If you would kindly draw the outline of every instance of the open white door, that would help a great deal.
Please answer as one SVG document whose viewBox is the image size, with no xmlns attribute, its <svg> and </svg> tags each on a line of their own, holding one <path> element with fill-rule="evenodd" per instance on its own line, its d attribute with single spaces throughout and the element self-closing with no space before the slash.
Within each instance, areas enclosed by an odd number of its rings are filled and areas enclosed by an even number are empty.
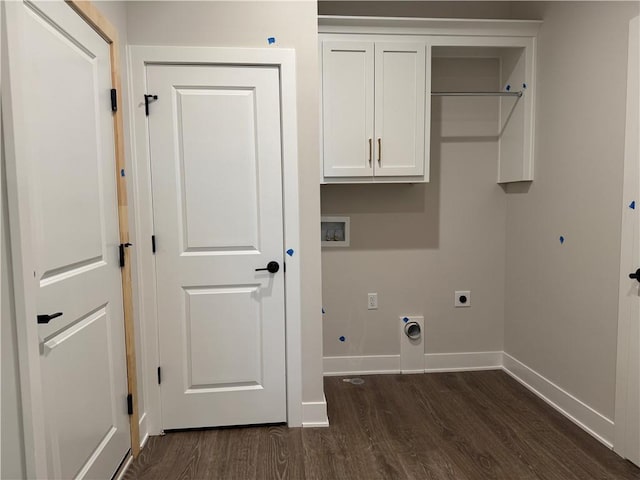
<svg viewBox="0 0 640 480">
<path fill-rule="evenodd" d="M 161 374 L 162 428 L 166 429 L 282 422 L 286 421 L 283 214 L 282 208 L 280 86 L 279 69 L 275 67 L 200 65 L 147 65 L 147 93 L 159 97 L 149 104 L 149 128 L 154 228 L 157 247 L 156 257 L 159 346 Z"/>
<path fill-rule="evenodd" d="M 621 272 L 617 374 L 615 430 L 616 434 L 614 448 L 620 454 L 640 467 L 640 121 L 640 50 L 639 17 L 635 17 L 630 23 L 629 38 L 627 96 L 627 114 L 625 140 L 625 164 L 624 187 L 625 210 L 623 214 L 621 260 Z"/>
<path fill-rule="evenodd" d="M 7 163 L 12 240 L 14 261 L 22 271 L 17 303 L 24 305 L 17 311 L 21 334 L 22 365 L 40 384 L 31 383 L 32 409 L 42 404 L 46 426 L 47 476 L 51 478 L 111 478 L 130 448 L 125 356 L 121 274 L 119 266 L 119 241 L 113 125 L 110 96 L 111 74 L 109 45 L 68 5 L 62 1 L 38 3 L 5 1 L 9 83 L 3 85 L 3 110 L 7 136 Z"/>
</svg>

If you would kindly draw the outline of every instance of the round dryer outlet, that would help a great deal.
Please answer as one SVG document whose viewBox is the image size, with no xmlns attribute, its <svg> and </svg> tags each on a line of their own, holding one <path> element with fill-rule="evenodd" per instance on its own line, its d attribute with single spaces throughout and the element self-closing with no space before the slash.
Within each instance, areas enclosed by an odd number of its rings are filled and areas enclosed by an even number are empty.
<svg viewBox="0 0 640 480">
<path fill-rule="evenodd" d="M 471 300 L 470 291 L 455 291 L 454 304 L 455 307 L 471 307 Z"/>
</svg>

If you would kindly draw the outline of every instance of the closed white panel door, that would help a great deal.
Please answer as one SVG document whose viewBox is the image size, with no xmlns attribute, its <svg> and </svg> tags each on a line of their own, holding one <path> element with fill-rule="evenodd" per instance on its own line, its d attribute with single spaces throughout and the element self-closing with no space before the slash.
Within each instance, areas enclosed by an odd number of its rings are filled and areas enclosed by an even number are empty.
<svg viewBox="0 0 640 480">
<path fill-rule="evenodd" d="M 17 186 L 28 190 L 31 205 L 17 207 L 33 228 L 33 245 L 22 247 L 32 249 L 36 270 L 38 318 L 50 471 L 55 478 L 111 478 L 130 447 L 128 416 L 121 276 L 118 257 L 119 234 L 118 229 L 113 123 L 110 100 L 110 61 L 108 44 L 64 2 L 50 2 L 39 4 L 10 2 L 6 5 L 11 98 L 17 170 L 27 171 L 28 183 Z"/>
<path fill-rule="evenodd" d="M 376 42 L 375 47 L 375 139 L 376 145 L 375 176 L 414 176 L 423 175 L 425 159 L 425 45 L 418 43 L 386 43 Z"/>
<path fill-rule="evenodd" d="M 640 290 L 634 290 L 635 301 L 632 306 L 632 317 L 628 327 L 627 350 L 627 362 L 626 411 L 627 415 L 624 438 L 626 457 L 640 467 L 640 297 Z M 628 62 L 625 155 L 628 159 L 625 164 L 634 164 L 633 173 L 635 177 L 635 192 L 640 192 L 640 33 L 640 17 L 636 17 L 630 21 Z M 635 268 L 640 267 L 640 220 L 636 214 L 633 233 L 635 242 L 633 252 L 635 264 Z"/>
<path fill-rule="evenodd" d="M 323 109 L 323 172 L 325 177 L 352 177 L 373 176 L 374 143 L 373 138 L 374 100 L 374 44 L 367 42 L 338 42 L 328 41 L 322 43 L 323 59 L 322 75 Z"/>
<path fill-rule="evenodd" d="M 150 106 L 149 125 L 155 234 L 157 239 L 156 259 L 160 357 L 162 372 L 162 424 L 164 429 L 280 422 L 286 421 L 283 237 L 281 167 L 279 72 L 277 68 L 204 65 L 196 66 L 151 65 L 147 67 L 147 91 L 159 97 Z M 270 262 L 277 262 L 278 272 L 264 270 Z"/>
</svg>

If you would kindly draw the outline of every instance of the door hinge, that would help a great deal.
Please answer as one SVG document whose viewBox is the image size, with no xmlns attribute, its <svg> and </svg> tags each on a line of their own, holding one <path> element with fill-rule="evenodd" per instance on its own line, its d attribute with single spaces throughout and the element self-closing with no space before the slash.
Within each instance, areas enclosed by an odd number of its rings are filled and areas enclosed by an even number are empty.
<svg viewBox="0 0 640 480">
<path fill-rule="evenodd" d="M 125 265 L 125 248 L 130 247 L 132 244 L 128 242 L 127 243 L 121 244 L 119 246 L 119 265 L 122 269 Z"/>
<path fill-rule="evenodd" d="M 149 117 L 149 104 L 153 101 L 159 100 L 158 99 L 158 95 L 149 94 L 145 94 L 144 96 L 145 110 L 145 115 Z"/>
<path fill-rule="evenodd" d="M 117 112 L 117 90 L 114 88 L 112 88 L 110 92 L 111 94 L 111 106 L 112 112 Z"/>
<path fill-rule="evenodd" d="M 162 380 L 161 367 L 159 367 L 161 366 L 157 367 L 157 376 L 158 384 L 160 385 Z"/>
<path fill-rule="evenodd" d="M 155 254 L 156 252 L 156 239 L 155 235 L 152 235 L 151 241 L 152 243 L 152 253 Z"/>
<path fill-rule="evenodd" d="M 128 415 L 133 415 L 133 397 L 131 393 L 130 392 L 127 396 L 127 409 Z"/>
</svg>

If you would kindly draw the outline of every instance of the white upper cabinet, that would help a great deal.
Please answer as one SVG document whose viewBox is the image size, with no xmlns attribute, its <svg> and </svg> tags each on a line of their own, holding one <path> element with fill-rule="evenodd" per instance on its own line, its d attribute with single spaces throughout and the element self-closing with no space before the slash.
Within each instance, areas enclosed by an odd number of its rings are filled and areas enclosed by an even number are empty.
<svg viewBox="0 0 640 480">
<path fill-rule="evenodd" d="M 331 183 L 333 178 L 339 181 L 394 181 L 399 177 L 404 177 L 400 181 L 424 182 L 428 150 L 425 145 L 425 116 L 426 62 L 425 43 L 338 41 L 323 41 L 322 46 L 322 82 L 323 176 L 326 183 Z"/>
<path fill-rule="evenodd" d="M 318 20 L 321 57 L 321 183 L 420 183 L 429 181 L 431 130 L 431 95 L 471 97 L 476 96 L 495 97 L 500 118 L 491 133 L 497 143 L 496 182 L 501 183 L 531 181 L 534 177 L 534 129 L 536 36 L 542 21 L 347 17 L 320 16 Z M 480 91 L 457 92 L 448 85 L 440 92 L 431 92 L 432 60 L 433 56 L 463 58 L 494 58 L 498 60 L 500 84 L 494 92 Z"/>
</svg>

